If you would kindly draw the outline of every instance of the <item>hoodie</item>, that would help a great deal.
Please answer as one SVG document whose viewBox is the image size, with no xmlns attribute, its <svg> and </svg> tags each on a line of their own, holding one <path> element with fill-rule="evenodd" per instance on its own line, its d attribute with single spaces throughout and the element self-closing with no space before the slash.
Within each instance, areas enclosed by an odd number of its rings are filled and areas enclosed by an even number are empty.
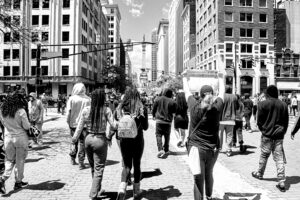
<svg viewBox="0 0 300 200">
<path fill-rule="evenodd" d="M 43 123 L 43 107 L 42 103 L 37 97 L 36 93 L 32 92 L 28 95 L 33 98 L 33 100 L 28 102 L 29 120 L 32 123 Z"/>
<path fill-rule="evenodd" d="M 157 123 L 171 124 L 173 119 L 173 115 L 176 111 L 176 103 L 172 98 L 172 90 L 170 89 L 165 89 L 165 90 L 162 96 L 157 98 L 157 99 L 154 103 L 152 113 L 153 117 L 155 117 Z"/>
<path fill-rule="evenodd" d="M 70 128 L 76 128 L 78 124 L 79 120 L 83 110 L 86 106 L 90 106 L 91 102 L 91 98 L 86 95 L 86 89 L 83 83 L 76 83 L 73 88 L 72 95 L 69 99 L 67 103 L 67 111 L 66 109 L 67 116 L 67 122 Z"/>
<path fill-rule="evenodd" d="M 280 100 L 278 98 L 278 90 L 276 86 L 272 85 L 270 85 L 267 89 L 266 91 L 267 99 L 264 101 L 258 103 L 257 120 L 257 124 L 259 128 L 262 133 L 262 135 L 268 138 L 276 140 L 277 139 L 283 139 L 288 127 L 289 118 L 288 113 L 288 108 L 286 104 Z"/>
</svg>

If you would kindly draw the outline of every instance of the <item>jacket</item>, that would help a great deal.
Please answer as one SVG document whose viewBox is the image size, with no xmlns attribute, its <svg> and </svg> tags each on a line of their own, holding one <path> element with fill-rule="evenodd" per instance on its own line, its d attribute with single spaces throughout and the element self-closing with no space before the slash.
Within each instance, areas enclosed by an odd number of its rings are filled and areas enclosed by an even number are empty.
<svg viewBox="0 0 300 200">
<path fill-rule="evenodd" d="M 224 95 L 223 110 L 222 114 L 221 121 L 235 121 L 236 117 L 236 112 L 237 106 L 238 104 L 236 95 L 232 94 L 225 93 Z"/>
<path fill-rule="evenodd" d="M 173 115 L 176 111 L 176 102 L 171 98 L 172 96 L 172 91 L 168 89 L 164 92 L 164 95 L 160 97 L 158 97 L 156 101 L 154 103 L 152 113 L 153 117 L 155 117 L 157 121 L 155 122 L 159 123 L 162 123 L 171 124 L 173 119 Z"/>
<path fill-rule="evenodd" d="M 287 104 L 278 99 L 278 91 L 276 87 L 277 86 L 272 86 L 272 85 L 267 88 L 267 92 L 268 98 L 264 101 L 258 103 L 257 120 L 257 124 L 259 128 L 262 133 L 262 135 L 268 138 L 276 140 L 277 139 L 283 139 L 288 127 L 289 118 L 288 113 L 288 109 Z"/>
<path fill-rule="evenodd" d="M 83 83 L 78 83 L 76 84 L 75 84 L 72 92 L 72 96 L 69 99 L 67 103 L 67 107 L 66 111 L 67 117 L 66 115 L 68 125 L 72 128 L 76 128 L 78 124 L 80 118 L 82 114 L 82 112 L 85 107 L 90 105 L 91 101 L 90 96 L 89 98 L 86 94 L 86 89 Z"/>
<path fill-rule="evenodd" d="M 246 98 L 243 103 L 244 105 L 244 110 L 245 114 L 251 114 L 252 112 L 253 107 L 253 103 L 251 99 L 247 98 Z"/>
</svg>

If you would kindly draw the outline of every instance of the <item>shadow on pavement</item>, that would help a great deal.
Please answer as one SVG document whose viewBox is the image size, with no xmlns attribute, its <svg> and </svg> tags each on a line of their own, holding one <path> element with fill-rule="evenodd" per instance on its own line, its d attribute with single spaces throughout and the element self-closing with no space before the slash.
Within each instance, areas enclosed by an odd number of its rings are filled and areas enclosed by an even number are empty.
<svg viewBox="0 0 300 200">
<path fill-rule="evenodd" d="M 106 160 L 105 166 L 107 166 L 114 165 L 119 163 L 119 161 L 110 160 Z"/>
<path fill-rule="evenodd" d="M 40 151 L 39 150 L 49 149 L 50 147 L 46 145 L 44 146 L 40 146 L 34 147 L 30 150 Z"/>
<path fill-rule="evenodd" d="M 236 199 L 243 200 L 260 200 L 261 198 L 261 193 L 225 193 L 223 199 L 226 200 Z"/>
<path fill-rule="evenodd" d="M 28 163 L 37 162 L 45 158 L 37 158 L 35 159 L 26 159 L 25 163 Z"/>
<path fill-rule="evenodd" d="M 51 141 L 49 142 L 45 142 L 42 144 L 46 145 L 57 144 L 61 142 L 57 142 Z M 47 132 L 46 130 L 46 133 L 42 133 L 44 134 L 48 133 Z M 51 131 L 47 131 L 49 132 Z"/>
<path fill-rule="evenodd" d="M 294 185 L 300 183 L 300 176 L 286 176 L 286 179 L 285 184 L 286 190 L 290 190 L 288 189 L 292 186 L 290 185 Z M 276 178 L 265 178 L 262 180 L 268 181 L 272 181 L 276 182 L 279 180 Z"/>
<path fill-rule="evenodd" d="M 178 152 L 180 151 L 176 152 L 171 151 L 170 150 L 169 155 L 176 156 L 187 155 L 187 152 L 186 151 L 180 152 L 182 151 Z"/>
<path fill-rule="evenodd" d="M 100 198 L 97 199 L 108 200 L 115 200 L 117 197 L 117 192 L 104 192 L 101 196 Z"/>
<path fill-rule="evenodd" d="M 44 123 L 51 121 L 54 121 L 60 118 L 61 117 L 54 117 L 44 120 Z"/>
<path fill-rule="evenodd" d="M 157 169 L 154 169 L 154 171 L 148 171 L 142 172 L 141 179 L 141 180 L 145 178 L 150 178 L 156 176 L 162 175 L 162 173 L 160 169 L 159 168 L 155 168 Z"/>
<path fill-rule="evenodd" d="M 246 145 L 244 146 L 248 149 L 257 149 L 257 147 L 256 146 Z"/>
<path fill-rule="evenodd" d="M 246 150 L 248 151 L 242 153 L 239 151 L 233 151 L 231 155 L 232 156 L 243 155 L 247 155 L 255 153 L 254 151 L 250 151 Z"/>
<path fill-rule="evenodd" d="M 174 188 L 175 187 L 171 185 L 163 188 L 155 189 L 154 190 L 152 189 L 145 191 L 142 192 L 140 199 L 144 199 L 144 198 L 148 200 L 166 200 L 170 198 L 177 197 L 181 196 L 182 194 L 178 189 Z"/>
</svg>

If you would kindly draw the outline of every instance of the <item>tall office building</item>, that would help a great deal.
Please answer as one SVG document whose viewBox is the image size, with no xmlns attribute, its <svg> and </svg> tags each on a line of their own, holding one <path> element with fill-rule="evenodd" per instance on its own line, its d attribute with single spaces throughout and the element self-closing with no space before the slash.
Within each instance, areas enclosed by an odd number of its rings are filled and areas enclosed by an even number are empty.
<svg viewBox="0 0 300 200">
<path fill-rule="evenodd" d="M 168 74 L 169 66 L 169 44 L 168 46 L 169 38 L 168 40 L 169 34 L 168 36 L 169 23 L 167 19 L 162 19 L 161 21 L 160 19 L 159 25 L 157 31 L 157 74 L 157 78 L 158 80 L 160 76 L 164 74 Z"/>
<path fill-rule="evenodd" d="M 3 52 L 0 56 L 4 61 L 4 66 L 1 70 L 4 77 L 0 82 L 0 87 L 3 92 L 9 92 L 13 86 L 18 85 L 27 89 L 28 92 L 35 91 L 35 84 L 34 79 L 38 71 L 44 83 L 38 86 L 38 93 L 47 92 L 55 98 L 60 94 L 70 95 L 75 82 L 83 82 L 86 86 L 88 91 L 91 91 L 99 81 L 99 73 L 101 73 L 101 53 L 97 50 L 99 45 L 87 45 L 90 44 L 96 44 L 96 38 L 106 38 L 105 32 L 101 31 L 100 26 L 101 15 L 102 9 L 99 1 L 76 0 L 48 1 L 34 0 L 32 1 L 21 1 L 22 8 L 11 7 L 16 15 L 27 17 L 21 22 L 26 22 L 26 27 L 31 27 L 31 31 L 23 44 L 11 40 L 8 36 L 16 34 L 8 31 L 5 35 L 5 39 L 1 41 L 0 48 Z M 36 70 L 37 43 L 42 44 L 42 56 L 49 58 L 51 52 L 61 54 L 61 58 L 50 59 L 41 61 L 41 70 Z M 24 56 L 18 56 L 17 50 L 22 49 L 25 44 Z M 20 68 L 22 62 L 24 65 Z M 75 45 L 77 44 L 85 44 L 83 45 Z"/>
<path fill-rule="evenodd" d="M 121 16 L 119 8 L 117 4 L 103 4 L 103 11 L 107 18 L 109 22 L 109 26 L 108 43 L 112 43 L 108 45 L 109 48 L 108 53 L 110 57 L 111 63 L 109 64 L 119 66 L 120 64 L 120 26 Z"/>
<path fill-rule="evenodd" d="M 196 50 L 197 60 L 196 65 L 198 70 L 214 71 L 223 74 L 223 82 L 227 85 L 237 89 L 237 93 L 244 95 L 246 93 L 253 95 L 264 91 L 269 84 L 274 84 L 274 67 L 271 62 L 274 57 L 274 30 L 273 1 L 269 0 L 242 0 L 238 1 L 230 0 L 219 1 L 215 0 L 210 1 L 206 0 L 198 0 L 196 4 L 196 28 L 197 32 L 196 41 Z M 236 86 L 235 88 L 234 74 L 232 68 L 236 69 Z"/>
<path fill-rule="evenodd" d="M 183 65 L 182 67 L 183 59 L 183 36 L 182 23 L 181 16 L 183 9 L 183 0 L 173 0 L 171 3 L 168 15 L 169 25 L 169 69 L 168 71 L 169 75 L 174 76 L 178 75 L 178 73 L 183 71 Z"/>
<path fill-rule="evenodd" d="M 156 28 L 152 31 L 151 36 L 151 42 L 154 43 L 151 48 L 152 48 L 151 51 L 151 69 L 152 75 L 151 79 L 152 81 L 156 81 L 157 79 L 157 30 Z"/>
</svg>

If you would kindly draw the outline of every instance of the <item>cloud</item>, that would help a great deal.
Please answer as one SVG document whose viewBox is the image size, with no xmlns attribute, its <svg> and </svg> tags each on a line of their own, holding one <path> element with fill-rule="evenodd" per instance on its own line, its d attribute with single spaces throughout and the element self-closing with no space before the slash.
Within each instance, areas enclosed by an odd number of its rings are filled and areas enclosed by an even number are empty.
<svg viewBox="0 0 300 200">
<path fill-rule="evenodd" d="M 140 17 L 143 13 L 144 15 L 143 6 L 144 8 L 144 3 L 139 0 L 123 0 L 124 4 L 130 8 L 129 11 L 133 17 Z"/>
<path fill-rule="evenodd" d="M 170 6 L 172 1 L 170 0 L 163 6 L 162 10 L 163 18 L 168 19 L 168 15 Z"/>
</svg>

